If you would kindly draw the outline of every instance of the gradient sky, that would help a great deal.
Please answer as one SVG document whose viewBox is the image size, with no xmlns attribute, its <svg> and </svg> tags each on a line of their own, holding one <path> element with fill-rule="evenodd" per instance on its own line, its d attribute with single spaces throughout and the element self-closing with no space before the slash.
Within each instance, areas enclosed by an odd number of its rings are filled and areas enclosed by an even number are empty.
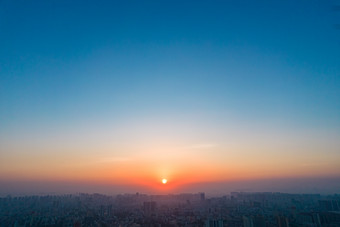
<svg viewBox="0 0 340 227">
<path fill-rule="evenodd" d="M 340 23 L 340 12 L 332 10 L 335 1 L 300 0 L 276 1 L 126 1 L 18 1 L 2 0 L 0 4 L 0 180 L 33 181 L 42 180 L 144 185 L 158 188 L 162 178 L 168 178 L 168 187 L 191 183 L 278 178 L 340 177 L 340 30 L 333 25 Z"/>
</svg>

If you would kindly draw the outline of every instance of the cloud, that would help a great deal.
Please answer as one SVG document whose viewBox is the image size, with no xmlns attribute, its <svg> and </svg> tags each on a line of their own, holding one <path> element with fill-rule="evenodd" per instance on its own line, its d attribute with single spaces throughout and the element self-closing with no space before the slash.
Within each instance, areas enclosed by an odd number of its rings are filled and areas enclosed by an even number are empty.
<svg viewBox="0 0 340 227">
<path fill-rule="evenodd" d="M 209 149 L 213 148 L 218 147 L 218 144 L 210 143 L 203 143 L 199 144 L 193 144 L 189 146 L 183 148 L 188 149 Z"/>
<path fill-rule="evenodd" d="M 317 166 L 322 166 L 326 164 L 324 163 L 302 163 L 301 166 L 305 167 L 309 167 L 310 165 L 310 167 Z"/>
<path fill-rule="evenodd" d="M 130 161 L 131 159 L 127 157 L 105 157 L 107 158 L 100 159 L 99 161 L 100 163 L 104 163 L 119 162 L 123 162 Z"/>
</svg>

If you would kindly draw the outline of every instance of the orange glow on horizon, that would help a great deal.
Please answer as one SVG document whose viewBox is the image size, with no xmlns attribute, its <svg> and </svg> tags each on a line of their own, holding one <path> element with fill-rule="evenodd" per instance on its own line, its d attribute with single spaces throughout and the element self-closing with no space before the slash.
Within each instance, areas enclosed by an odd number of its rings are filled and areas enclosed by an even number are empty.
<svg viewBox="0 0 340 227">
<path fill-rule="evenodd" d="M 213 157 L 208 150 L 209 146 L 202 145 L 187 150 L 164 144 L 164 146 L 141 146 L 141 149 L 131 148 L 135 153 L 124 156 L 110 156 L 104 152 L 98 157 L 89 151 L 89 155 L 72 155 L 64 153 L 53 153 L 53 155 L 43 153 L 39 156 L 32 155 L 32 151 L 28 149 L 26 153 L 19 156 L 9 152 L 1 161 L 0 170 L 0 179 L 26 180 L 71 181 L 84 182 L 94 184 L 122 185 L 130 187 L 142 188 L 159 193 L 170 193 L 195 184 L 206 184 L 210 182 L 221 182 L 237 180 L 246 180 L 272 178 L 329 176 L 338 175 L 339 171 L 338 159 L 334 158 L 326 165 L 322 163 L 313 162 L 313 157 L 306 161 L 304 155 L 296 156 L 294 152 L 286 153 L 284 157 L 275 154 L 270 156 L 269 153 L 251 153 L 252 149 L 232 147 L 211 148 L 215 152 Z"/>
</svg>

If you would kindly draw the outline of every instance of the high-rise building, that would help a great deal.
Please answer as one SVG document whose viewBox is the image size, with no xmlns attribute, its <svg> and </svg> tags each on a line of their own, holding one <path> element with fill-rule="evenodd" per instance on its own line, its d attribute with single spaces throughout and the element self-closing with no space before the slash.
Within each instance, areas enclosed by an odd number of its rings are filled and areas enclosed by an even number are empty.
<svg viewBox="0 0 340 227">
<path fill-rule="evenodd" d="M 206 227 L 223 227 L 223 220 L 214 220 L 208 219 L 207 221 L 206 219 L 205 226 Z"/>
<path fill-rule="evenodd" d="M 287 218 L 283 216 L 277 216 L 277 223 L 278 227 L 289 227 L 289 222 L 288 218 Z"/>
</svg>

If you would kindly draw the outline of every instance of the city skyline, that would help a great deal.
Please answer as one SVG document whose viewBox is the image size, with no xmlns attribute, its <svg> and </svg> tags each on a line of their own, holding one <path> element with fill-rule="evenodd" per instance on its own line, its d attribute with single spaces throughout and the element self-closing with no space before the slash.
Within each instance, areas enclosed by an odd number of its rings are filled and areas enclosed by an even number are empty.
<svg viewBox="0 0 340 227">
<path fill-rule="evenodd" d="M 117 2 L 71 1 L 0 1 L 0 182 L 3 186 L 0 193 L 7 193 L 14 189 L 19 193 L 52 192 L 53 188 L 60 188 L 60 192 L 74 191 L 105 191 L 112 186 L 133 191 L 167 193 L 185 190 L 207 189 L 212 192 L 240 188 L 259 190 L 276 189 L 284 191 L 308 191 L 333 193 L 340 190 L 340 145 L 340 30 L 335 28 L 340 20 L 340 12 L 333 10 L 335 1 L 244 1 L 225 1 Z M 162 179 L 168 182 L 162 185 Z"/>
</svg>

